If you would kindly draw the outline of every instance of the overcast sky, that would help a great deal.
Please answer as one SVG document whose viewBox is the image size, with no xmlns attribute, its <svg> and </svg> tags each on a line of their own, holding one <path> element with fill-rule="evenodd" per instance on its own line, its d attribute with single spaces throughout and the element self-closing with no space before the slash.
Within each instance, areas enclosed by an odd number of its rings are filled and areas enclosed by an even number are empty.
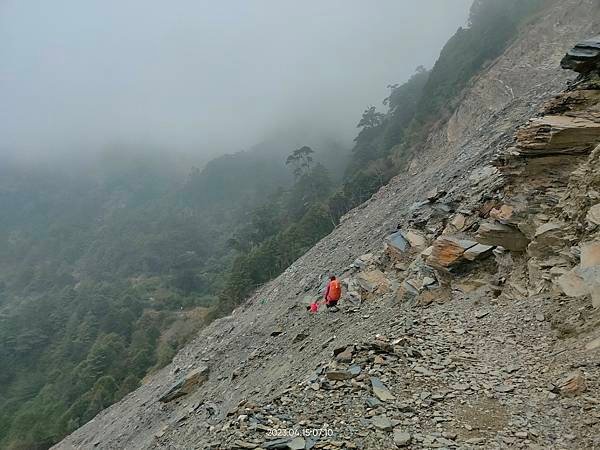
<svg viewBox="0 0 600 450">
<path fill-rule="evenodd" d="M 44 156 L 68 152 L 89 153 L 109 145 L 132 144 L 206 154 L 235 151 L 249 147 L 283 128 L 294 127 L 325 131 L 350 139 L 363 109 L 370 104 L 380 105 L 390 83 L 405 81 L 419 64 L 431 67 L 447 39 L 466 21 L 471 0 L 160 0 L 0 0 L 0 152 L 21 152 Z"/>
</svg>

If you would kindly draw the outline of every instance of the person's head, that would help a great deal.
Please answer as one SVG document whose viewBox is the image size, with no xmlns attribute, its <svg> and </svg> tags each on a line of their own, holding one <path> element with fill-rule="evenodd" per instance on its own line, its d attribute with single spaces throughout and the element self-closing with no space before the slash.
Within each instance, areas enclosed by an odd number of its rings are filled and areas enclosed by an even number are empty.
<svg viewBox="0 0 600 450">
<path fill-rule="evenodd" d="M 331 281 L 336 280 L 336 276 L 335 275 L 331 275 L 330 278 Z"/>
</svg>

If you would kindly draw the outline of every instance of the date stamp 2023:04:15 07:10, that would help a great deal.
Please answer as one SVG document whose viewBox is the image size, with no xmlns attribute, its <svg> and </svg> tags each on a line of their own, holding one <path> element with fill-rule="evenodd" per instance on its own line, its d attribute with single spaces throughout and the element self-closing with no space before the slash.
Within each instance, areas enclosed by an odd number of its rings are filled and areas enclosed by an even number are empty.
<svg viewBox="0 0 600 450">
<path fill-rule="evenodd" d="M 312 437 L 316 438 L 327 437 L 331 437 L 335 434 L 332 429 L 324 428 L 300 428 L 296 429 L 294 428 L 284 429 L 286 428 L 279 429 L 273 428 L 266 433 L 267 437 L 277 438 L 294 437 Z"/>
</svg>

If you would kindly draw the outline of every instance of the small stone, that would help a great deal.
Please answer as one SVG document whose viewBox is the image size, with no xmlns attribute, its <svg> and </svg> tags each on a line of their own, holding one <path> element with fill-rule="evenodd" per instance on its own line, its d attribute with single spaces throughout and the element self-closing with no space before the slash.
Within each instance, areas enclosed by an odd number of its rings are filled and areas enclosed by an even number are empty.
<svg viewBox="0 0 600 450">
<path fill-rule="evenodd" d="M 422 285 L 425 286 L 430 286 L 436 283 L 436 281 L 434 278 L 428 277 L 424 277 L 422 281 Z"/>
<path fill-rule="evenodd" d="M 353 377 L 352 373 L 346 370 L 335 370 L 333 371 L 329 371 L 325 374 L 327 378 L 328 379 L 334 381 L 342 381 L 351 379 Z"/>
<path fill-rule="evenodd" d="M 463 255 L 464 258 L 469 261 L 481 260 L 491 255 L 495 247 L 488 245 L 478 244 L 465 251 Z"/>
<path fill-rule="evenodd" d="M 394 434 L 393 438 L 394 440 L 394 444 L 400 447 L 403 447 L 408 446 L 411 442 L 412 438 L 410 433 L 399 431 L 401 430 L 394 430 Z"/>
<path fill-rule="evenodd" d="M 509 393 L 514 391 L 514 387 L 515 386 L 502 384 L 495 387 L 496 392 L 503 393 Z"/>
<path fill-rule="evenodd" d="M 280 335 L 284 333 L 284 331 L 283 327 L 279 326 L 272 330 L 272 331 L 270 335 L 273 337 L 279 336 Z"/>
<path fill-rule="evenodd" d="M 569 397 L 573 397 L 578 395 L 586 391 L 587 387 L 585 376 L 581 370 L 577 370 L 570 373 L 556 383 L 559 389 L 562 396 Z"/>
<path fill-rule="evenodd" d="M 353 356 L 352 347 L 348 347 L 347 349 L 342 352 L 338 354 L 337 353 L 336 359 L 337 361 L 342 362 L 351 362 Z"/>
<path fill-rule="evenodd" d="M 592 351 L 597 349 L 600 348 L 600 337 L 597 338 L 587 343 L 585 346 L 586 351 Z"/>
<path fill-rule="evenodd" d="M 378 399 L 374 397 L 368 397 L 366 401 L 367 406 L 370 408 L 373 408 L 382 405 L 382 402 Z"/>
<path fill-rule="evenodd" d="M 258 444 L 256 444 L 244 441 L 238 441 L 240 440 L 236 441 L 235 440 L 234 444 L 237 448 L 246 449 L 251 449 L 249 450 L 256 449 L 258 446 Z"/>
<path fill-rule="evenodd" d="M 304 450 L 306 445 L 306 442 L 304 438 L 300 436 L 293 439 L 291 442 L 287 443 L 287 448 L 290 450 Z"/>
<path fill-rule="evenodd" d="M 299 332 L 294 338 L 292 342 L 294 344 L 302 341 L 309 337 L 309 334 L 305 332 Z"/>
<path fill-rule="evenodd" d="M 600 225 L 600 204 L 597 204 L 592 207 L 589 210 L 587 214 L 586 219 L 590 222 L 596 225 Z"/>
<path fill-rule="evenodd" d="M 543 322 L 545 319 L 545 317 L 543 313 L 539 313 L 535 315 L 537 322 Z"/>
<path fill-rule="evenodd" d="M 421 374 L 425 376 L 434 376 L 435 374 L 431 371 L 421 366 L 416 365 L 413 369 L 416 372 Z"/>
<path fill-rule="evenodd" d="M 395 399 L 395 397 L 381 381 L 378 378 L 372 377 L 370 378 L 374 395 L 380 400 L 384 402 Z"/>
<path fill-rule="evenodd" d="M 348 370 L 353 376 L 359 376 L 362 370 L 360 366 L 356 365 L 351 365 Z"/>
<path fill-rule="evenodd" d="M 382 416 L 376 416 L 372 418 L 372 422 L 375 427 L 381 430 L 386 431 L 391 431 L 392 428 L 392 424 L 390 420 L 384 415 L 380 415 Z"/>
</svg>

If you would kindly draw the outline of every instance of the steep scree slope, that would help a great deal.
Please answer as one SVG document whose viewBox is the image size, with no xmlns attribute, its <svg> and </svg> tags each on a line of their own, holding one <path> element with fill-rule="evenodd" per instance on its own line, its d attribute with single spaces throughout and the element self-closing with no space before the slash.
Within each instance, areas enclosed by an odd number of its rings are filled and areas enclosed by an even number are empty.
<svg viewBox="0 0 600 450">
<path fill-rule="evenodd" d="M 598 427 L 598 368 L 589 355 L 596 351 L 590 321 L 595 317 L 586 296 L 554 298 L 559 278 L 573 270 L 573 257 L 563 256 L 563 262 L 547 266 L 549 255 L 512 252 L 497 247 L 500 237 L 507 248 L 523 237 L 524 247 L 555 228 L 549 227 L 555 215 L 566 222 L 573 213 L 559 203 L 585 203 L 578 176 L 568 177 L 578 163 L 593 167 L 595 155 L 562 165 L 554 179 L 542 181 L 536 205 L 527 188 L 545 169 L 522 170 L 513 147 L 515 130 L 565 87 L 565 82 L 575 75 L 559 70 L 559 60 L 575 42 L 591 35 L 600 23 L 600 9 L 594 1 L 569 0 L 549 3 L 542 16 L 530 24 L 506 52 L 472 82 L 451 120 L 429 137 L 426 150 L 400 175 L 362 206 L 348 214 L 338 228 L 229 317 L 217 320 L 176 356 L 173 363 L 148 379 L 145 385 L 105 411 L 57 445 L 56 449 L 229 448 L 390 448 L 394 446 L 484 448 L 590 448 L 600 444 L 593 430 Z M 315 296 L 325 273 L 332 271 L 343 275 L 348 291 L 340 313 L 308 316 L 303 305 L 307 295 Z M 315 428 L 327 430 L 317 439 L 270 436 L 272 428 Z M 384 254 L 381 245 L 400 223 L 410 251 L 405 255 L 390 241 Z M 557 253 L 582 238 L 583 231 L 569 242 L 548 240 Z M 494 245 L 476 247 L 472 231 L 479 226 L 478 238 Z M 553 192 L 548 183 L 558 180 L 562 192 Z M 522 214 L 536 215 L 529 227 Z"/>
</svg>

